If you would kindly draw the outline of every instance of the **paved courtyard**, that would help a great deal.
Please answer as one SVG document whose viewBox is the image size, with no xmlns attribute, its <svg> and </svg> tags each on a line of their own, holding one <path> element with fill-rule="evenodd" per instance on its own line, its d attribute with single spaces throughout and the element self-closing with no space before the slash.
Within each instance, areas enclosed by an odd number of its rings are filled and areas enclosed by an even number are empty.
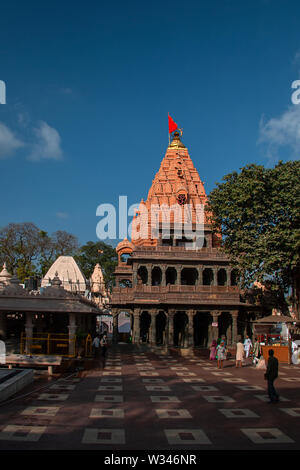
<svg viewBox="0 0 300 470">
<path fill-rule="evenodd" d="M 137 352 L 129 345 L 120 345 L 110 349 L 105 368 L 87 370 L 66 379 L 54 377 L 37 389 L 36 382 L 34 394 L 28 394 L 34 386 L 23 389 L 24 398 L 0 406 L 0 450 L 27 449 L 106 450 L 110 452 L 116 450 L 208 450 L 223 449 L 238 450 L 271 449 L 297 450 L 300 446 L 300 396 L 299 392 L 300 378 L 300 367 L 280 364 L 280 376 L 276 382 L 276 387 L 280 394 L 280 403 L 269 405 L 263 372 L 248 365 L 236 370 L 234 360 L 226 360 L 223 370 L 218 370 L 215 362 L 196 357 L 186 358 L 170 355 L 161 356 L 153 352 Z"/>
</svg>

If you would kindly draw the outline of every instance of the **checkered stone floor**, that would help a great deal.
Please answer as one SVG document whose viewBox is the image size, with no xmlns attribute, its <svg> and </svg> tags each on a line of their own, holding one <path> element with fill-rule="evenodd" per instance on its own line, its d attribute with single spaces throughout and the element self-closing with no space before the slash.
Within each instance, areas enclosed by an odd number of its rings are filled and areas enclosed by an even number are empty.
<svg viewBox="0 0 300 470">
<path fill-rule="evenodd" d="M 249 365 L 236 369 L 234 361 L 225 361 L 223 370 L 219 370 L 214 362 L 198 357 L 183 357 L 152 352 L 136 353 L 131 345 L 119 345 L 110 349 L 105 368 L 87 371 L 81 376 L 67 380 L 52 378 L 47 389 L 27 396 L 24 401 L 18 400 L 0 408 L 0 450 L 27 449 L 87 449 L 112 450 L 225 449 L 269 449 L 297 450 L 300 444 L 300 396 L 299 391 L 300 367 L 280 365 L 280 375 L 275 384 L 280 396 L 280 402 L 276 405 L 268 403 L 264 371 L 260 371 Z"/>
</svg>

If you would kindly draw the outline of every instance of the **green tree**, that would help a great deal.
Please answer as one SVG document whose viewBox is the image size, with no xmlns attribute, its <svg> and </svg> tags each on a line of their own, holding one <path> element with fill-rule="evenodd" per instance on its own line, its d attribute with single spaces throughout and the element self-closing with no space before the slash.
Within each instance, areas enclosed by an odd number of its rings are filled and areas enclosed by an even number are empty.
<svg viewBox="0 0 300 470">
<path fill-rule="evenodd" d="M 89 241 L 85 245 L 81 246 L 78 252 L 74 257 L 87 279 L 89 279 L 92 274 L 96 264 L 99 263 L 103 271 L 104 279 L 106 288 L 111 289 L 113 285 L 114 278 L 113 274 L 118 261 L 116 251 L 112 246 L 105 243 L 101 241 L 96 242 Z"/>
<path fill-rule="evenodd" d="M 22 282 L 25 278 L 34 274 L 36 270 L 36 263 L 38 259 L 39 251 L 39 229 L 34 223 L 29 222 L 19 224 L 11 223 L 0 230 L 0 254 L 1 262 L 6 261 L 8 269 L 11 273 L 14 271 Z"/>
<path fill-rule="evenodd" d="M 77 239 L 75 236 L 64 231 L 58 231 L 49 236 L 47 232 L 39 229 L 32 221 L 18 224 L 11 223 L 4 227 L 0 231 L 0 263 L 6 262 L 8 270 L 12 273 L 16 271 L 18 278 L 23 282 L 26 277 L 33 276 L 43 276 L 58 256 L 63 255 L 71 255 L 75 254 L 79 247 Z"/>
<path fill-rule="evenodd" d="M 210 215 L 214 231 L 222 235 L 222 245 L 224 250 L 229 256 L 233 265 L 239 269 L 242 287 L 251 287 L 256 280 L 266 285 L 266 282 L 277 298 L 278 306 L 283 308 L 288 294 L 291 294 L 291 302 L 299 318 L 300 236 L 299 220 L 300 196 L 300 161 L 290 161 L 285 163 L 280 162 L 273 168 L 265 168 L 259 165 L 251 164 L 241 169 L 240 173 L 234 172 L 225 176 L 222 181 L 210 194 L 207 209 Z"/>
</svg>

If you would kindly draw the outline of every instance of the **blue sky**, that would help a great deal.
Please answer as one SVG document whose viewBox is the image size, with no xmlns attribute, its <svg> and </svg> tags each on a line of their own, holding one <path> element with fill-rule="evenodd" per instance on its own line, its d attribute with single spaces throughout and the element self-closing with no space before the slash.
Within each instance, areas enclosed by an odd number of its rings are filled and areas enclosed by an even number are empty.
<svg viewBox="0 0 300 470">
<path fill-rule="evenodd" d="M 291 104 L 292 82 L 300 78 L 300 5 L 298 1 L 277 0 L 221 1 L 123 1 L 107 2 L 95 1 L 77 2 L 49 0 L 24 2 L 12 0 L 1 4 L 0 33 L 0 79 L 6 83 L 6 105 L 0 105 L 0 140 L 1 208 L 0 227 L 12 222 L 31 221 L 50 233 L 59 230 L 66 230 L 76 235 L 81 243 L 96 239 L 96 207 L 106 202 L 118 206 L 118 195 L 127 195 L 129 206 L 145 198 L 168 145 L 168 112 L 183 130 L 183 140 L 209 194 L 224 175 L 249 163 L 272 166 L 279 160 L 299 159 L 300 145 L 300 105 Z"/>
</svg>

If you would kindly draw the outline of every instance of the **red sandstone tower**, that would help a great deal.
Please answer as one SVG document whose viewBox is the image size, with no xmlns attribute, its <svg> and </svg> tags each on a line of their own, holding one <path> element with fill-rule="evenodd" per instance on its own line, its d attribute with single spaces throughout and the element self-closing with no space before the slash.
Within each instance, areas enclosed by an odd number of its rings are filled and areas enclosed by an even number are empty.
<svg viewBox="0 0 300 470">
<path fill-rule="evenodd" d="M 112 307 L 114 318 L 114 333 L 117 341 L 118 313 L 127 312 L 131 317 L 132 338 L 134 343 L 144 342 L 156 346 L 187 348 L 206 348 L 214 338 L 225 335 L 229 344 L 235 342 L 238 333 L 243 333 L 247 327 L 249 305 L 241 302 L 236 273 L 231 267 L 228 259 L 220 250 L 219 238 L 212 233 L 208 214 L 200 209 L 208 202 L 204 186 L 185 146 L 180 139 L 179 132 L 174 132 L 173 139 L 168 148 L 150 188 L 146 201 L 142 200 L 132 225 L 133 229 L 131 242 L 126 239 L 119 243 L 116 249 L 119 261 L 115 274 L 116 285 L 112 294 Z M 199 213 L 203 217 L 199 221 Z M 196 230 L 201 225 L 201 231 Z"/>
</svg>

